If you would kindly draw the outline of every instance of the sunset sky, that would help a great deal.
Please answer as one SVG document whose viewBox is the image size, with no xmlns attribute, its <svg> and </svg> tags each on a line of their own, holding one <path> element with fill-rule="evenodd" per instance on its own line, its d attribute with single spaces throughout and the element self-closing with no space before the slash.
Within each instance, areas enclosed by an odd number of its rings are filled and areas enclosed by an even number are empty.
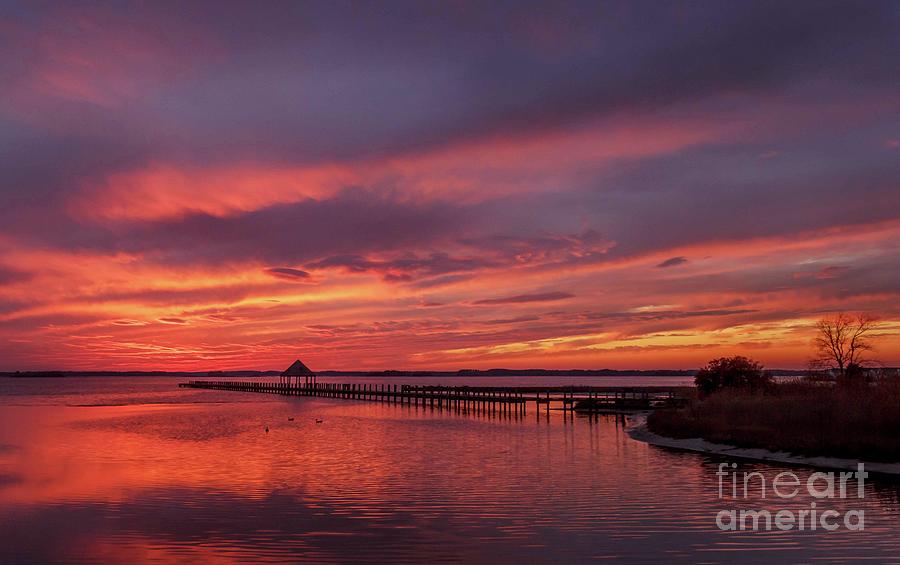
<svg viewBox="0 0 900 565">
<path fill-rule="evenodd" d="M 298 356 L 314 369 L 456 368 L 692 368 L 723 354 L 748 354 L 770 366 L 803 368 L 811 355 L 812 322 L 839 310 L 876 314 L 883 320 L 876 357 L 887 365 L 900 365 L 900 9 L 896 2 L 336 2 L 12 2 L 0 8 L 0 370 L 69 369 L 281 369 Z"/>
</svg>

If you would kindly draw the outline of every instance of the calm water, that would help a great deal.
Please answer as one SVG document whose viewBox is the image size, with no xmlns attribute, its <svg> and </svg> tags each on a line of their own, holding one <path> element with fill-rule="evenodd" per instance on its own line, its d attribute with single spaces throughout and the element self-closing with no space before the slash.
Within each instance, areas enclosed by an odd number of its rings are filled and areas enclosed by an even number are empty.
<svg viewBox="0 0 900 565">
<path fill-rule="evenodd" d="M 722 508 L 809 508 L 809 495 L 783 503 L 754 493 L 747 500 L 719 500 L 716 471 L 721 459 L 661 449 L 629 439 L 621 417 L 569 417 L 530 413 L 522 420 L 460 415 L 405 406 L 341 400 L 287 398 L 231 392 L 177 389 L 178 378 L 159 378 L 0 379 L 0 563 L 81 562 L 126 563 L 183 561 L 238 562 L 423 562 L 427 561 L 538 562 L 616 559 L 698 562 L 900 561 L 900 486 L 887 478 L 868 480 L 864 499 L 819 502 L 820 508 L 865 510 L 865 531 L 720 532 L 715 515 Z M 684 383 L 685 379 L 577 378 L 573 382 L 596 384 Z M 768 477 L 790 469 L 805 479 L 813 470 L 741 463 L 740 470 L 758 470 Z M 497 384 L 560 383 L 561 379 L 489 379 Z M 473 379 L 423 379 L 419 382 L 471 383 Z M 408 377 L 389 382 L 415 382 Z"/>
</svg>

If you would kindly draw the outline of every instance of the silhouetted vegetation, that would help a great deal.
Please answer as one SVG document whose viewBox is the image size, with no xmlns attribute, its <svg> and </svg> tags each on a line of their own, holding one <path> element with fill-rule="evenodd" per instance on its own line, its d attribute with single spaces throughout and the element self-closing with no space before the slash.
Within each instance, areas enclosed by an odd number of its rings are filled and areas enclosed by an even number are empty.
<svg viewBox="0 0 900 565">
<path fill-rule="evenodd" d="M 861 313 L 855 317 L 840 313 L 832 317 L 823 318 L 816 323 L 817 334 L 814 341 L 817 351 L 817 357 L 810 362 L 813 367 L 824 368 L 835 367 L 839 384 L 850 385 L 861 383 L 866 373 L 865 366 L 871 362 L 865 355 L 872 350 L 871 335 L 878 325 L 875 318 Z"/>
<path fill-rule="evenodd" d="M 683 408 L 657 411 L 648 418 L 648 428 L 656 434 L 679 438 L 702 438 L 710 441 L 744 447 L 762 448 L 804 455 L 818 455 L 853 458 L 875 461 L 900 461 L 900 380 L 897 376 L 884 373 L 876 376 L 867 385 L 848 388 L 825 382 L 794 380 L 774 385 L 763 391 L 752 391 L 746 388 L 722 389 Z"/>
<path fill-rule="evenodd" d="M 707 365 L 698 372 L 695 377 L 695 384 L 701 396 L 707 396 L 717 391 L 725 389 L 738 389 L 753 392 L 762 391 L 770 387 L 772 383 L 772 378 L 764 369 L 762 365 L 751 359 L 741 356 L 724 357 L 710 361 Z"/>
</svg>

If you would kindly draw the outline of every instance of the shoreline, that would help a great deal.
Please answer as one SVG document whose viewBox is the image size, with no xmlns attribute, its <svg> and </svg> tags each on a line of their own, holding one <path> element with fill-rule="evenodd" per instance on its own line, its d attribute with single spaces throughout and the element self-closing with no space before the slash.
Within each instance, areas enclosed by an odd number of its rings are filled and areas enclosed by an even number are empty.
<svg viewBox="0 0 900 565">
<path fill-rule="evenodd" d="M 743 448 L 731 445 L 715 443 L 699 438 L 671 438 L 653 433 L 646 426 L 647 413 L 640 413 L 626 419 L 626 432 L 632 439 L 656 446 L 701 453 L 767 462 L 831 469 L 856 471 L 858 463 L 863 463 L 867 472 L 890 475 L 900 476 L 900 463 L 885 463 L 862 461 L 851 459 L 817 456 L 813 457 L 799 456 L 786 452 L 777 452 L 759 448 Z"/>
</svg>

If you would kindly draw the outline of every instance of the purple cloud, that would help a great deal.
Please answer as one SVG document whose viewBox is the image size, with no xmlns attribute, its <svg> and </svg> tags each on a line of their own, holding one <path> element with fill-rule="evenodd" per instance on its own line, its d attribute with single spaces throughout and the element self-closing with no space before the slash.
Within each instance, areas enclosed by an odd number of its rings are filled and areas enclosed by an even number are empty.
<svg viewBox="0 0 900 565">
<path fill-rule="evenodd" d="M 265 272 L 273 277 L 294 282 L 308 282 L 312 276 L 308 272 L 301 270 L 292 268 L 280 267 L 272 268 L 265 269 Z"/>
<path fill-rule="evenodd" d="M 409 253 L 397 258 L 389 260 L 370 260 L 358 255 L 347 255 L 331 256 L 305 265 L 306 268 L 314 270 L 325 269 L 340 269 L 350 273 L 361 273 L 374 272 L 382 275 L 385 280 L 391 282 L 404 282 L 423 277 L 430 277 L 460 272 L 467 272 L 497 266 L 497 263 L 487 259 L 455 257 L 443 252 L 433 252 L 425 256 L 419 256 Z"/>
<path fill-rule="evenodd" d="M 656 265 L 657 268 L 665 268 L 677 266 L 684 264 L 688 262 L 687 258 L 682 256 L 676 256 L 668 259 Z"/>
<path fill-rule="evenodd" d="M 564 292 L 545 292 L 547 293 L 525 294 L 489 299 L 485 299 L 474 301 L 473 304 L 480 305 L 494 305 L 515 304 L 545 302 L 551 302 L 574 298 L 575 295 Z"/>
</svg>

